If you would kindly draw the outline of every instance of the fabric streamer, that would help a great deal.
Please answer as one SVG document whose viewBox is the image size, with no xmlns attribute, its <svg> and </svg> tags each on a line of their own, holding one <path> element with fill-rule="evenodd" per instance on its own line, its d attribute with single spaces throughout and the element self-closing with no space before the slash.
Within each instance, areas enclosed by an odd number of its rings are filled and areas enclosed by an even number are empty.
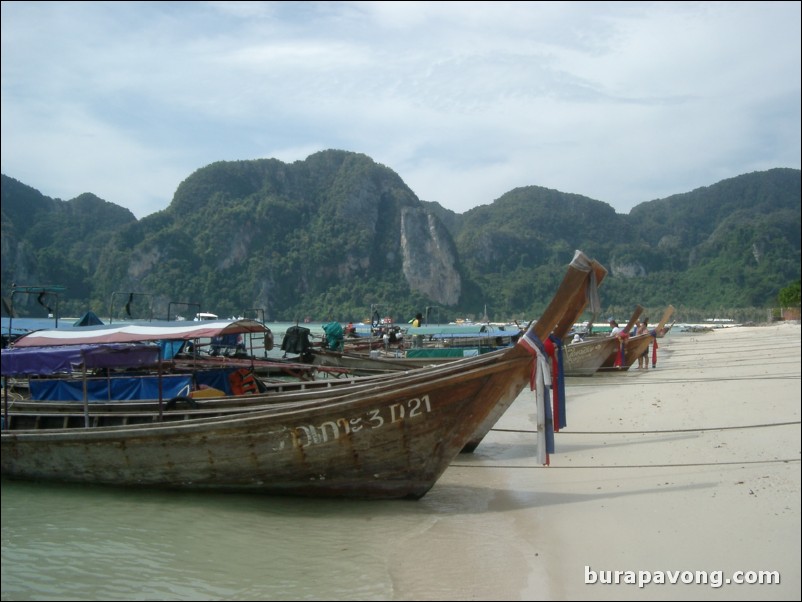
<svg viewBox="0 0 802 602">
<path fill-rule="evenodd" d="M 626 365 L 625 350 L 626 339 L 630 336 L 626 333 L 622 332 L 617 335 L 619 342 L 619 349 L 614 363 L 614 367 L 622 368 Z"/>
<path fill-rule="evenodd" d="M 658 343 L 657 340 L 656 331 L 652 331 L 653 344 L 652 355 L 652 368 L 656 368 Z"/>
<path fill-rule="evenodd" d="M 551 359 L 552 375 L 553 414 L 554 422 L 554 431 L 558 432 L 567 425 L 565 383 L 563 345 L 562 341 L 552 333 L 548 340 L 544 342 L 544 347 Z"/>
<path fill-rule="evenodd" d="M 538 461 L 544 465 L 549 465 L 550 461 L 549 454 L 554 452 L 554 427 L 551 409 L 551 404 L 546 402 L 546 387 L 551 386 L 552 382 L 546 353 L 543 343 L 530 328 L 518 341 L 534 358 L 530 381 L 530 389 L 535 391 L 537 411 L 537 453 Z"/>
</svg>

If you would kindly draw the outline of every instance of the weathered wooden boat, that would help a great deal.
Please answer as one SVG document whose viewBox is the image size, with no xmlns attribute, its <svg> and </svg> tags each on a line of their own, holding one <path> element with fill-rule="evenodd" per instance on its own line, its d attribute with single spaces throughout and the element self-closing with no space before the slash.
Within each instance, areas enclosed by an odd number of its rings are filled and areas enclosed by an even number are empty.
<svg viewBox="0 0 802 602">
<path fill-rule="evenodd" d="M 380 375 L 434 365 L 458 359 L 457 356 L 438 358 L 423 358 L 407 357 L 402 351 L 397 358 L 392 355 L 384 355 L 378 350 L 368 354 L 355 352 L 337 351 L 326 349 L 315 349 L 312 353 L 312 365 L 321 367 L 325 369 L 339 369 L 353 376 L 361 376 Z"/>
<path fill-rule="evenodd" d="M 348 376 L 331 371 L 330 378 L 321 379 L 257 380 L 258 384 L 252 391 L 235 394 L 228 386 L 229 371 L 222 369 L 186 373 L 176 369 L 175 361 L 159 361 L 157 347 L 144 347 L 152 361 L 144 364 L 132 353 L 127 356 L 125 344 L 105 343 L 28 347 L 2 351 L 3 374 L 18 381 L 21 376 L 31 378 L 24 384 L 35 393 L 23 397 L 15 395 L 10 405 L 6 396 L 5 412 L 6 420 L 18 427 L 47 424 L 66 426 L 83 422 L 83 414 L 92 408 L 92 424 L 107 426 L 183 418 L 189 409 L 191 415 L 214 415 L 221 410 L 255 409 L 259 406 L 310 400 L 322 396 L 342 395 L 360 389 L 364 391 L 376 386 L 377 379 L 386 377 L 425 378 L 412 376 L 412 366 L 396 366 L 393 370 L 367 376 Z M 96 357 L 106 361 L 94 363 Z"/>
<path fill-rule="evenodd" d="M 656 327 L 643 334 L 625 337 L 620 340 L 619 348 L 607 358 L 600 368 L 600 370 L 615 370 L 619 369 L 623 371 L 628 370 L 635 362 L 640 355 L 646 351 L 651 343 L 656 344 L 656 333 L 662 330 L 674 311 L 674 307 L 669 305 L 662 316 L 660 321 Z M 616 361 L 621 352 L 621 347 L 623 347 L 623 358 Z M 627 326 L 631 330 L 631 324 Z"/>
<path fill-rule="evenodd" d="M 383 382 L 370 390 L 247 411 L 233 411 L 224 416 L 193 418 L 134 425 L 17 430 L 7 421 L 2 432 L 2 473 L 5 477 L 153 487 L 250 490 L 278 494 L 372 498 L 419 498 L 425 494 L 510 391 L 510 380 L 529 379 L 534 357 L 542 357 L 541 342 L 565 317 L 566 308 L 587 285 L 594 264 L 578 251 L 550 305 L 516 347 L 419 371 L 426 377 Z"/>
<path fill-rule="evenodd" d="M 666 336 L 672 329 L 676 323 L 676 319 L 663 328 L 659 330 L 655 329 L 655 333 L 657 338 L 662 338 Z"/>
<path fill-rule="evenodd" d="M 228 320 L 208 320 L 138 324 L 125 324 L 120 326 L 102 325 L 77 329 L 48 329 L 28 333 L 15 342 L 14 348 L 24 348 L 67 345 L 109 344 L 131 342 L 153 342 L 161 345 L 164 369 L 172 372 L 191 373 L 206 372 L 217 369 L 228 371 L 245 369 L 258 376 L 267 379 L 296 378 L 302 380 L 311 380 L 325 376 L 341 376 L 349 374 L 346 368 L 317 366 L 298 360 L 267 357 L 267 352 L 273 348 L 273 334 L 264 323 L 249 319 L 232 319 Z M 257 357 L 255 345 L 264 350 L 265 357 Z M 244 338 L 240 343 L 233 342 Z"/>
<path fill-rule="evenodd" d="M 404 331 L 405 346 L 420 347 L 451 348 L 500 348 L 515 344 L 522 333 L 522 329 L 512 325 L 496 325 L 488 323 L 474 323 L 467 325 L 424 325 L 416 327 L 410 326 Z"/>
<path fill-rule="evenodd" d="M 309 349 L 313 365 L 348 370 L 355 376 L 376 374 L 431 365 L 478 354 L 513 345 L 521 334 L 523 329 L 489 324 L 473 324 L 468 326 L 439 325 L 433 326 L 408 327 L 395 338 L 396 332 L 384 342 L 381 337 L 371 339 L 376 344 L 356 346 L 352 339 L 345 338 L 344 350 L 313 346 Z"/>
<path fill-rule="evenodd" d="M 564 349 L 565 362 L 564 369 L 565 376 L 591 376 L 596 373 L 604 362 L 614 353 L 618 350 L 619 342 L 617 338 L 608 336 L 591 337 L 586 340 L 566 345 Z"/>
<path fill-rule="evenodd" d="M 215 415 L 221 408 L 228 412 L 237 408 L 257 409 L 262 405 L 307 401 L 322 394 L 331 397 L 353 392 L 343 388 L 339 384 L 359 385 L 363 391 L 377 384 L 368 377 L 347 379 L 341 378 L 320 381 L 327 384 L 325 391 L 313 386 L 317 381 L 310 381 L 299 394 L 291 384 L 280 385 L 282 391 L 277 391 L 275 383 L 264 383 L 256 395 L 209 398 L 203 391 L 200 400 L 172 399 L 163 407 L 155 402 L 126 403 L 122 405 L 117 402 L 102 407 L 96 403 L 92 404 L 95 417 L 93 424 L 107 425 L 180 418 L 190 415 Z M 597 312 L 599 306 L 596 290 L 607 272 L 598 262 L 593 262 L 587 286 L 578 290 L 565 306 L 563 315 L 555 326 L 549 338 L 558 341 L 564 336 L 573 321 L 581 314 L 589 301 Z M 35 409 L 49 413 L 47 417 L 28 418 L 27 423 L 77 424 L 82 420 L 73 403 L 62 407 L 53 403 L 36 407 L 17 402 L 14 406 L 15 419 L 18 425 L 22 419 L 19 413 L 29 413 Z M 505 398 L 507 405 L 501 403 L 495 414 L 491 415 L 476 432 L 463 451 L 472 452 L 494 425 L 509 403 L 515 399 L 528 380 L 520 378 L 512 383 Z M 374 371 L 369 372 L 390 386 L 395 376 L 401 376 L 407 384 L 415 380 L 425 381 L 432 373 L 408 369 L 409 365 L 399 365 L 383 376 Z M 556 353 L 551 361 L 557 364 L 560 353 Z M 135 410 L 136 416 L 126 415 Z M 436 364 L 427 363 L 430 367 Z"/>
<path fill-rule="evenodd" d="M 585 340 L 568 344 L 565 348 L 565 362 L 564 371 L 566 376 L 592 376 L 609 358 L 614 357 L 621 343 L 621 339 L 607 335 L 590 336 Z M 643 311 L 643 306 L 637 305 L 623 331 L 628 333 L 632 328 Z"/>
<path fill-rule="evenodd" d="M 485 349 L 474 349 L 458 346 L 463 342 L 482 342 L 488 346 L 496 346 L 494 353 L 500 353 L 504 347 L 519 339 L 524 329 L 516 325 L 515 330 L 506 330 L 482 324 L 467 326 L 457 326 L 445 330 L 441 327 L 423 327 L 415 329 L 410 328 L 408 332 L 424 333 L 428 340 L 419 348 L 407 349 L 404 358 L 374 359 L 363 355 L 324 351 L 315 351 L 315 362 L 324 365 L 348 367 L 357 375 L 366 375 L 405 370 L 408 378 L 412 376 L 408 371 L 416 367 L 429 366 L 489 352 Z M 599 305 L 597 289 L 608 272 L 597 262 L 591 261 L 586 287 L 579 287 L 561 309 L 562 314 L 552 329 L 550 338 L 561 341 L 577 319 L 590 303 L 596 312 Z M 508 383 L 508 388 L 496 408 L 477 429 L 462 451 L 471 452 L 476 448 L 528 382 L 531 374 L 519 374 Z M 434 350 L 452 352 L 451 356 L 433 357 L 425 352 Z M 426 378 L 426 375 L 415 374 L 415 378 Z"/>
<path fill-rule="evenodd" d="M 325 394 L 332 388 L 372 383 L 373 378 L 342 376 L 316 380 L 293 379 L 265 381 L 253 379 L 259 385 L 238 393 L 228 386 L 236 372 L 249 374 L 248 370 L 234 371 L 218 369 L 188 373 L 177 370 L 172 362 L 165 362 L 159 358 L 159 348 L 152 344 L 98 344 L 34 347 L 2 350 L 3 374 L 17 386 L 23 383 L 28 395 L 17 395 L 12 398 L 11 412 L 30 412 L 36 410 L 51 413 L 73 414 L 82 404 L 100 412 L 157 411 L 159 407 L 208 408 L 264 405 L 267 401 L 286 401 L 282 396 L 304 392 L 308 396 Z M 142 351 L 150 361 L 142 363 L 132 351 Z M 104 363 L 93 358 L 104 358 Z"/>
</svg>

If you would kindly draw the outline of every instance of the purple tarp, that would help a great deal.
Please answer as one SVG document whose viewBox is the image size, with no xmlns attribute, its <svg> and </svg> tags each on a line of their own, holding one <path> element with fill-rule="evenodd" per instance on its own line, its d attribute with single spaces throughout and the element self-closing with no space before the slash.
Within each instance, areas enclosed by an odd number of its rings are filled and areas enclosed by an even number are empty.
<svg viewBox="0 0 802 602">
<path fill-rule="evenodd" d="M 58 347 L 39 347 L 3 349 L 0 357 L 2 365 L 2 376 L 20 376 L 49 375 L 81 371 L 84 366 L 88 369 L 118 368 L 125 369 L 158 365 L 160 350 L 158 346 L 138 344 L 107 344 L 99 345 L 87 344 Z"/>
</svg>

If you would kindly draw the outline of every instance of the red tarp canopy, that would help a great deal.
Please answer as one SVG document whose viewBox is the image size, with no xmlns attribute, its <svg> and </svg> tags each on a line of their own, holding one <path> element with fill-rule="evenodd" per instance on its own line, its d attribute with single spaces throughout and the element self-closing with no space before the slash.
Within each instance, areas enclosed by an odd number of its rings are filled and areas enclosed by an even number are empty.
<svg viewBox="0 0 802 602">
<path fill-rule="evenodd" d="M 116 327 L 110 326 L 93 326 L 76 329 L 56 329 L 35 331 L 17 339 L 14 343 L 14 348 L 89 344 L 94 343 L 124 343 L 169 340 L 192 340 L 222 336 L 227 334 L 266 333 L 270 330 L 262 323 L 254 320 L 244 319 L 240 320 L 207 321 L 168 323 L 160 326 L 131 324 Z"/>
</svg>

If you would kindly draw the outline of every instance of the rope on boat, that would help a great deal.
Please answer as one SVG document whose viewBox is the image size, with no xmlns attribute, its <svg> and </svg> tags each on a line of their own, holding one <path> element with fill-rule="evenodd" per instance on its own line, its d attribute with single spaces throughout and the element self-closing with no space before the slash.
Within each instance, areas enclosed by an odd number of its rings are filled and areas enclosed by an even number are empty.
<svg viewBox="0 0 802 602">
<path fill-rule="evenodd" d="M 693 432 L 709 432 L 716 431 L 774 427 L 796 425 L 800 425 L 802 422 L 798 420 L 785 422 L 748 425 L 714 427 L 700 428 L 676 429 L 656 430 L 630 431 L 571 431 L 567 434 L 615 435 L 622 434 L 663 434 Z M 493 431 L 505 432 L 528 433 L 532 433 L 536 431 L 525 429 L 495 429 L 494 427 Z"/>
<path fill-rule="evenodd" d="M 563 465 L 555 467 L 551 466 L 548 470 L 571 469 L 628 469 L 651 468 L 707 467 L 716 466 L 729 466 L 734 465 L 739 466 L 761 464 L 797 463 L 802 460 L 799 458 L 780 458 L 780 459 L 713 462 L 667 464 L 610 465 Z M 517 466 L 509 465 L 467 464 L 452 463 L 451 466 L 461 468 L 494 468 L 517 469 L 538 469 L 547 468 L 546 466 L 538 465 L 521 465 Z"/>
</svg>

